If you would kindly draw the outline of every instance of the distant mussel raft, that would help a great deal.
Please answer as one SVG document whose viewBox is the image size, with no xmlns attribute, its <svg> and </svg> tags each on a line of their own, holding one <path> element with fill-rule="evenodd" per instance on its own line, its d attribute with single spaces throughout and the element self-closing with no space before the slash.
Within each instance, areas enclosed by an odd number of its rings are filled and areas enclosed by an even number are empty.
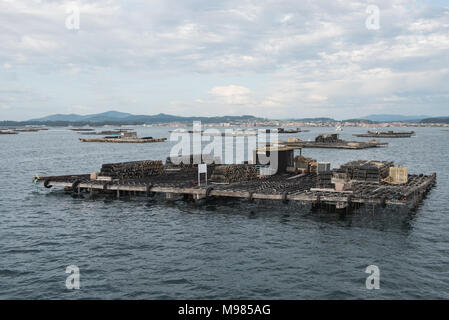
<svg viewBox="0 0 449 320">
<path fill-rule="evenodd" d="M 138 138 L 136 132 L 122 131 L 119 135 L 107 136 L 100 138 L 80 138 L 80 141 L 85 142 L 94 142 L 115 143 L 148 143 L 163 142 L 167 140 L 166 138 L 160 138 L 146 137 Z"/>
</svg>

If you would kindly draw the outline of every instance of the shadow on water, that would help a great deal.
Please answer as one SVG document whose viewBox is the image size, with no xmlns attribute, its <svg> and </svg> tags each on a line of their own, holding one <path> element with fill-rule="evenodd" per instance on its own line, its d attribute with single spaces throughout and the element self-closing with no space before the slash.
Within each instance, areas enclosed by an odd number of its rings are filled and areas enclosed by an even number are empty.
<svg viewBox="0 0 449 320">
<path fill-rule="evenodd" d="M 230 200 L 226 199 L 215 199 L 202 206 L 193 205 L 185 202 L 176 202 L 177 205 L 180 210 L 187 210 L 193 207 L 197 213 L 216 213 L 231 215 L 245 216 L 251 219 L 277 219 L 280 223 L 293 224 L 300 224 L 309 221 L 323 223 L 333 226 L 347 228 L 368 228 L 383 231 L 394 231 L 408 234 L 412 229 L 418 210 L 401 209 L 372 207 L 363 207 L 351 213 L 329 212 L 323 210 L 315 211 L 311 210 L 310 205 L 288 204 L 267 201 L 251 202 L 235 199 Z"/>
<path fill-rule="evenodd" d="M 197 202 L 180 198 L 174 200 L 166 201 L 161 194 L 150 198 L 126 195 L 118 199 L 110 195 L 97 195 L 91 200 L 88 194 L 83 194 L 79 197 L 73 197 L 78 201 L 100 202 L 109 206 L 114 206 L 117 202 L 126 203 L 132 206 L 141 207 L 143 202 L 145 208 L 159 207 L 176 209 L 182 214 L 228 216 L 244 216 L 250 219 L 274 219 L 283 224 L 302 224 L 306 221 L 325 224 L 341 228 L 367 228 L 382 231 L 400 232 L 407 235 L 413 228 L 415 218 L 421 207 L 411 209 L 382 208 L 366 205 L 350 213 L 338 212 L 330 212 L 323 210 L 312 211 L 310 206 L 292 202 L 285 204 L 275 201 L 252 201 L 236 199 L 211 198 L 206 201 Z M 61 197 L 71 193 L 59 190 L 44 193 L 46 197 Z M 42 196 L 39 192 L 33 191 L 33 195 Z"/>
</svg>

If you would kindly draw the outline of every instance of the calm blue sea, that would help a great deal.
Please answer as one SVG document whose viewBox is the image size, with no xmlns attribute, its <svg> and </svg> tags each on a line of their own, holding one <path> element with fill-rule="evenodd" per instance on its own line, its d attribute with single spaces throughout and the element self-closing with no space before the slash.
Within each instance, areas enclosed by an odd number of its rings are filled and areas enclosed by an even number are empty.
<svg viewBox="0 0 449 320">
<path fill-rule="evenodd" d="M 391 144 L 386 148 L 363 150 L 304 149 L 302 154 L 324 161 L 330 161 L 333 168 L 353 159 L 390 160 L 407 167 L 411 173 L 437 173 L 438 184 L 415 212 L 374 212 L 368 208 L 347 216 L 302 211 L 285 206 L 264 205 L 228 200 L 199 206 L 181 201 L 171 203 L 141 199 L 109 200 L 76 199 L 55 188 L 49 190 L 32 184 L 33 175 L 62 175 L 98 171 L 102 163 L 149 159 L 165 159 L 174 143 L 136 144 L 79 143 L 79 134 L 63 128 L 46 131 L 0 136 L 0 299 L 317 299 L 414 299 L 449 298 L 449 133 L 437 128 L 418 128 L 416 137 L 408 139 L 385 139 Z M 380 290 L 367 290 L 365 286 L 365 267 L 373 264 L 380 268 Z M 81 286 L 79 290 L 68 290 L 65 285 L 68 265 L 79 266 Z M 137 128 L 140 136 L 168 137 L 168 128 Z M 312 139 L 319 133 L 332 131 L 334 129 L 312 128 L 310 132 L 297 135 L 303 139 Z M 366 130 L 346 127 L 341 134 L 344 139 L 364 140 L 351 135 Z"/>
</svg>

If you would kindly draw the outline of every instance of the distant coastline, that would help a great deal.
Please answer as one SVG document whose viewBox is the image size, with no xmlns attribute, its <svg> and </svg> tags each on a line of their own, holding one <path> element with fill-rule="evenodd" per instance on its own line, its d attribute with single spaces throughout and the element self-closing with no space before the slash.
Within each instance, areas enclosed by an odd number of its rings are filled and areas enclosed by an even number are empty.
<svg viewBox="0 0 449 320">
<path fill-rule="evenodd" d="M 191 125 L 193 121 L 199 121 L 209 126 L 242 126 L 247 127 L 270 126 L 299 127 L 316 126 L 328 127 L 340 125 L 345 126 L 379 127 L 396 126 L 418 127 L 423 126 L 449 126 L 449 116 L 437 117 L 390 115 L 373 115 L 362 118 L 342 120 L 338 120 L 323 117 L 311 118 L 287 119 L 274 119 L 262 118 L 249 115 L 235 116 L 193 117 L 186 117 L 166 114 L 148 115 L 136 115 L 114 111 L 110 111 L 99 114 L 85 115 L 70 114 L 66 115 L 62 114 L 52 115 L 46 117 L 24 121 L 18 121 L 8 120 L 0 121 L 0 127 L 27 126 L 53 126 L 57 127 L 78 126 L 87 126 L 100 127 L 110 125 L 114 126 L 121 125 L 143 125 L 177 127 Z M 378 122 L 371 119 L 379 119 Z"/>
</svg>

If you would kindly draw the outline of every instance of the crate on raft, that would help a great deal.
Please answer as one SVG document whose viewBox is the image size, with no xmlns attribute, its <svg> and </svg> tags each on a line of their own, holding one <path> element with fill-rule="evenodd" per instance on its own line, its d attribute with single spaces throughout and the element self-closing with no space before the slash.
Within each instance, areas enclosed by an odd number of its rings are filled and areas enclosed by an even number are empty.
<svg viewBox="0 0 449 320">
<path fill-rule="evenodd" d="M 394 162 L 388 161 L 372 161 L 356 160 L 358 161 L 353 161 L 343 164 L 340 168 L 335 170 L 336 173 L 341 173 L 346 174 L 349 179 L 353 180 L 370 182 L 379 183 L 389 175 L 389 168 L 394 166 Z"/>
<path fill-rule="evenodd" d="M 406 184 L 408 181 L 408 168 L 402 167 L 390 167 L 389 172 L 389 176 L 382 180 L 383 181 L 390 184 Z"/>
</svg>

